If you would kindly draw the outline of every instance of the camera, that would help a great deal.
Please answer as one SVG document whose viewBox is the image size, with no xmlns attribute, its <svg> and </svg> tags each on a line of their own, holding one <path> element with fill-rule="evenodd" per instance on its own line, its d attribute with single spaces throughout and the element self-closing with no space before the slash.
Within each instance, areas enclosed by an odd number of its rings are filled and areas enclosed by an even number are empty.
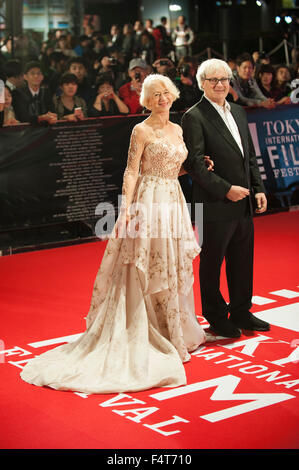
<svg viewBox="0 0 299 470">
<path fill-rule="evenodd" d="M 117 59 L 114 57 L 109 57 L 109 60 L 110 66 L 114 66 L 117 65 Z"/>
<path fill-rule="evenodd" d="M 185 77 L 188 77 L 190 73 L 191 68 L 188 64 L 184 64 L 180 67 L 179 72 L 179 73 Z"/>
<path fill-rule="evenodd" d="M 160 60 L 160 66 L 165 66 L 169 65 L 169 62 L 166 60 Z"/>
<path fill-rule="evenodd" d="M 140 81 L 141 80 L 141 76 L 140 72 L 136 72 L 134 76 L 134 77 L 136 81 Z"/>
</svg>

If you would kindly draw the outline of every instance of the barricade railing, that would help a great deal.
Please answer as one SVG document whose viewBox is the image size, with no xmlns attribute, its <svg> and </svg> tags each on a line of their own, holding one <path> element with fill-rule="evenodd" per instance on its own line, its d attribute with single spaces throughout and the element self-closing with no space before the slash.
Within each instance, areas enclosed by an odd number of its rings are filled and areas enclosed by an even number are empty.
<svg viewBox="0 0 299 470">
<path fill-rule="evenodd" d="M 95 225 L 98 219 L 97 208 L 99 204 L 106 203 L 115 210 L 119 205 L 119 198 L 121 194 L 123 174 L 126 164 L 130 136 L 134 125 L 142 121 L 147 115 L 137 115 L 89 118 L 76 123 L 61 121 L 54 125 L 33 126 L 25 124 L 0 128 L 1 147 L 0 160 L 0 249 L 3 254 L 39 248 L 53 243 L 79 243 L 83 241 L 95 240 Z M 266 188 L 269 204 L 269 210 L 289 210 L 289 206 L 294 206 L 298 197 L 299 185 L 299 127 L 298 118 L 299 104 L 280 106 L 273 110 L 261 108 L 246 108 L 247 115 L 261 176 Z M 184 175 L 180 180 L 187 202 L 191 201 L 191 181 L 188 175 Z M 180 123 L 182 112 L 171 112 L 172 122 Z"/>
</svg>

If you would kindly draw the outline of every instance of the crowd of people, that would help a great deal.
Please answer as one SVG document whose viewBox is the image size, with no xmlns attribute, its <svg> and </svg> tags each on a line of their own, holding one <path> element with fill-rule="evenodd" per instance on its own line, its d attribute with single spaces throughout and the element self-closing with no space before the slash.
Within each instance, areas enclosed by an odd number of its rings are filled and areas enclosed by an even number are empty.
<svg viewBox="0 0 299 470">
<path fill-rule="evenodd" d="M 172 111 L 184 111 L 200 100 L 202 93 L 197 84 L 196 73 L 200 61 L 197 56 L 192 54 L 193 30 L 187 25 L 185 17 L 181 15 L 177 21 L 177 25 L 172 32 L 167 27 L 167 19 L 162 17 L 159 25 L 154 26 L 152 20 L 136 21 L 134 25 L 126 24 L 122 28 L 112 24 L 109 37 L 105 37 L 98 31 L 90 31 L 76 39 L 71 33 L 61 30 L 50 32 L 48 40 L 37 46 L 24 48 L 24 39 L 20 47 L 16 41 L 14 57 L 11 53 L 11 39 L 6 41 L 0 55 L 1 79 L 5 82 L 4 100 L 1 125 L 6 126 L 22 123 L 54 123 L 58 120 L 76 121 L 87 118 L 114 115 L 139 114 L 147 111 L 139 102 L 142 83 L 148 74 L 157 73 L 167 76 L 174 82 L 180 92 L 180 96 L 173 106 Z M 293 68 L 283 64 L 272 64 L 269 57 L 265 53 L 247 52 L 227 61 L 233 72 L 228 100 L 244 106 L 259 106 L 271 109 L 280 104 L 289 104 L 291 91 L 290 83 L 292 79 L 299 77 L 299 57 L 298 50 L 293 50 Z M 26 49 L 28 56 L 23 56 Z"/>
</svg>

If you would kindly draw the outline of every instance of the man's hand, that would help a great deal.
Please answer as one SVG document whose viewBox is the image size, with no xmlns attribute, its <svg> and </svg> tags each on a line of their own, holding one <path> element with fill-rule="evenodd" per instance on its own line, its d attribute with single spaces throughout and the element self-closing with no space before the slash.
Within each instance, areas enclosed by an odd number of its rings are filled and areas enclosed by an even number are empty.
<svg viewBox="0 0 299 470">
<path fill-rule="evenodd" d="M 226 195 L 226 197 L 230 200 L 234 202 L 236 202 L 243 199 L 249 195 L 249 190 L 246 188 L 240 186 L 232 185 L 230 189 Z"/>
<path fill-rule="evenodd" d="M 230 84 L 229 87 L 229 92 L 233 97 L 234 101 L 237 101 L 239 97 L 237 93 Z"/>
<path fill-rule="evenodd" d="M 266 197 L 264 193 L 256 193 L 255 196 L 257 207 L 255 211 L 255 212 L 260 213 L 262 213 L 266 211 L 267 209 L 267 201 Z"/>
<path fill-rule="evenodd" d="M 38 122 L 46 121 L 50 124 L 55 124 L 57 121 L 57 114 L 55 113 L 49 112 L 43 115 L 40 115 L 38 118 Z"/>
<path fill-rule="evenodd" d="M 214 171 L 214 163 L 212 159 L 208 156 L 204 156 L 205 163 L 208 170 L 209 171 Z"/>
<path fill-rule="evenodd" d="M 260 106 L 265 108 L 268 109 L 274 109 L 276 107 L 276 103 L 275 102 L 272 98 L 269 98 L 265 100 L 260 103 Z"/>
</svg>

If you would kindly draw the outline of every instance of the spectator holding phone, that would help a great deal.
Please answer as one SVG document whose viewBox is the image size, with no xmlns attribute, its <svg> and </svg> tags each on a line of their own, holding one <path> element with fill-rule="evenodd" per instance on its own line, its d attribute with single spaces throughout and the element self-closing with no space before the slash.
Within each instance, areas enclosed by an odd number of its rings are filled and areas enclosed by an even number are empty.
<svg viewBox="0 0 299 470">
<path fill-rule="evenodd" d="M 54 96 L 53 100 L 58 120 L 78 121 L 83 119 L 87 117 L 87 107 L 86 103 L 84 99 L 76 95 L 78 88 L 78 84 L 79 82 L 77 76 L 66 71 L 61 77 L 60 86 L 62 93 L 60 96 Z"/>
<path fill-rule="evenodd" d="M 119 96 L 124 103 L 128 106 L 130 114 L 135 114 L 142 113 L 143 108 L 139 101 L 142 85 L 144 80 L 149 73 L 149 68 L 146 62 L 140 58 L 135 58 L 130 61 L 129 65 L 128 74 L 131 79 L 131 81 L 121 86 L 119 90 Z"/>
<path fill-rule="evenodd" d="M 90 82 L 88 78 L 88 64 L 86 60 L 82 57 L 76 57 L 78 58 L 73 58 L 68 61 L 66 67 L 68 72 L 77 76 L 78 84 L 77 95 L 84 99 L 84 100 L 88 107 L 94 100 L 94 92 Z"/>
<path fill-rule="evenodd" d="M 98 77 L 96 85 L 97 95 L 94 103 L 89 112 L 90 117 L 104 116 L 124 114 L 128 114 L 129 110 L 128 106 L 120 99 L 115 90 L 113 79 L 112 79 L 110 74 L 103 74 Z"/>
<path fill-rule="evenodd" d="M 4 90 L 5 94 L 4 113 L 3 127 L 4 126 L 16 125 L 20 123 L 18 122 L 20 121 L 16 120 L 14 110 L 12 104 L 12 96 L 10 88 L 6 85 Z"/>
</svg>

